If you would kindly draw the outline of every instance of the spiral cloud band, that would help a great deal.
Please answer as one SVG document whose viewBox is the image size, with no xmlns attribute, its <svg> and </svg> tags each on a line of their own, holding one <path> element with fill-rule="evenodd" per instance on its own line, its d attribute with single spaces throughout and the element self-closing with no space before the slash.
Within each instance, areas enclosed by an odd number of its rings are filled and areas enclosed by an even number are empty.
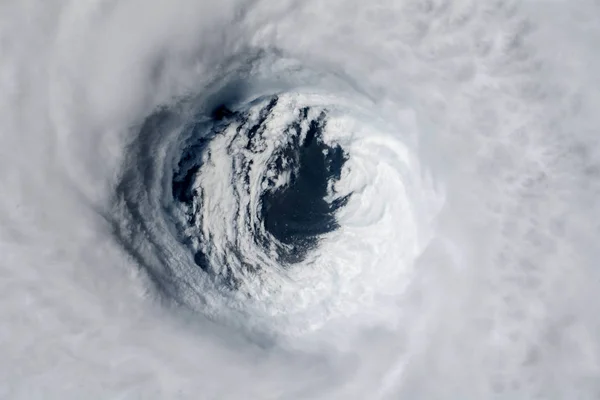
<svg viewBox="0 0 600 400">
<path fill-rule="evenodd" d="M 321 399 L 597 399 L 600 395 L 599 207 L 600 179 L 597 107 L 600 103 L 599 8 L 595 1 L 529 0 L 335 1 L 223 1 L 218 4 L 193 0 L 56 1 L 0 3 L 0 255 L 0 398 Z"/>
</svg>

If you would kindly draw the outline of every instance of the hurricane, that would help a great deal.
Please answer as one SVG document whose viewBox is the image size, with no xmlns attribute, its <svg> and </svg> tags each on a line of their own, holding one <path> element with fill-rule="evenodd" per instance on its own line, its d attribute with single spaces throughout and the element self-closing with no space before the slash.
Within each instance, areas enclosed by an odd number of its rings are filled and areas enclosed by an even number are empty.
<svg viewBox="0 0 600 400">
<path fill-rule="evenodd" d="M 599 141 L 600 69 L 600 3 L 592 0 L 505 0 L 293 1 L 236 0 L 21 1 L 0 3 L 0 288 L 0 399 L 596 399 L 600 397 L 600 246 L 600 145 Z"/>
</svg>

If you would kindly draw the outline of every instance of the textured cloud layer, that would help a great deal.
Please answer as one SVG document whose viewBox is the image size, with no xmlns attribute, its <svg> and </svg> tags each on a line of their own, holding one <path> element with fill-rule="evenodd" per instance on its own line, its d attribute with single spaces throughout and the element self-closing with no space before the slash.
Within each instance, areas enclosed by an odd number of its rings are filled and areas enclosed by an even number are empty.
<svg viewBox="0 0 600 400">
<path fill-rule="evenodd" d="M 98 2 L 58 1 L 4 2 L 0 7 L 0 172 L 0 398 L 292 398 L 531 399 L 593 399 L 600 396 L 600 340 L 597 200 L 600 188 L 598 122 L 600 57 L 593 54 L 600 43 L 599 8 L 593 1 L 376 1 L 367 3 L 355 1 L 221 1 L 217 6 L 189 0 Z M 376 219 L 381 224 L 346 242 L 333 234 L 317 254 L 338 275 L 347 261 L 347 273 L 322 292 L 323 313 L 270 325 L 268 306 L 257 329 L 248 329 L 250 310 L 233 323 L 227 308 L 202 313 L 164 302 L 131 250 L 144 254 L 146 235 L 127 247 L 115 232 L 115 193 L 136 151 L 142 122 L 158 108 L 206 93 L 215 83 L 250 84 L 249 93 L 327 93 L 316 102 L 338 106 L 328 138 L 349 148 L 346 189 L 355 193 L 339 215 L 339 225 L 358 231 Z M 288 327 L 318 318 L 319 329 L 290 336 Z M 165 159 L 164 147 L 148 148 L 143 156 L 152 161 Z M 403 197 L 402 187 L 418 187 L 432 196 Z M 290 299 L 267 297 L 272 304 L 289 311 Z M 420 216 L 409 230 L 402 215 Z M 402 274 L 409 253 L 410 279 Z M 351 281 L 365 271 L 366 279 Z"/>
</svg>

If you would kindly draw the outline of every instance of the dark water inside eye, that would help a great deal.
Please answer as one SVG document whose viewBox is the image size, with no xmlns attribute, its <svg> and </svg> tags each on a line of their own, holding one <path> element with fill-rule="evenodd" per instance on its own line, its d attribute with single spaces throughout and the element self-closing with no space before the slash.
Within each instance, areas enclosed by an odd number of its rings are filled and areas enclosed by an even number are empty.
<svg viewBox="0 0 600 400">
<path fill-rule="evenodd" d="M 347 197 L 330 203 L 325 200 L 330 183 L 340 178 L 342 168 L 347 158 L 341 147 L 328 145 L 323 142 L 322 135 L 325 124 L 325 115 L 321 114 L 320 118 L 309 121 L 309 129 L 303 141 L 294 141 L 278 156 L 288 161 L 276 163 L 276 174 L 281 174 L 289 170 L 293 171 L 290 183 L 282 189 L 274 191 L 267 191 L 261 196 L 262 216 L 266 229 L 280 242 L 291 247 L 279 253 L 287 262 L 298 262 L 305 258 L 307 252 L 318 244 L 319 236 L 339 228 L 334 212 L 347 202 Z M 306 120 L 307 110 L 303 110 L 301 118 L 296 124 L 300 124 L 302 119 Z"/>
<path fill-rule="evenodd" d="M 281 262 L 288 265 L 302 261 L 310 251 L 318 247 L 320 236 L 339 228 L 335 212 L 347 203 L 349 195 L 330 202 L 326 200 L 333 183 L 340 178 L 347 155 L 339 145 L 326 144 L 322 139 L 327 120 L 326 112 L 322 112 L 315 118 L 308 107 L 300 110 L 298 118 L 284 129 L 287 142 L 273 152 L 266 167 L 270 174 L 262 178 L 266 188 L 259 194 L 260 204 L 256 218 L 268 234 L 259 234 L 264 230 L 257 226 L 250 228 L 255 235 L 253 240 L 267 251 L 275 249 Z M 197 207 L 202 205 L 204 196 L 211 195 L 192 188 L 199 172 L 203 168 L 202 157 L 209 147 L 210 137 L 220 134 L 231 124 L 237 126 L 235 140 L 240 140 L 249 154 L 258 154 L 266 150 L 266 123 L 278 102 L 278 97 L 273 97 L 259 112 L 258 118 L 251 120 L 246 113 L 233 111 L 225 105 L 216 106 L 211 115 L 213 132 L 209 135 L 194 135 L 193 130 L 202 128 L 192 125 L 190 137 L 197 137 L 184 149 L 173 176 L 172 187 L 173 200 L 188 205 L 188 223 L 202 225 Z M 235 162 L 235 174 L 233 178 L 241 181 L 230 183 L 238 188 L 246 186 L 247 193 L 236 193 L 238 204 L 242 198 L 251 196 L 249 186 L 237 184 L 241 182 L 249 183 L 254 160 L 250 157 Z M 205 271 L 211 271 L 206 251 L 210 251 L 210 243 L 201 250 L 195 250 L 194 261 Z M 281 174 L 290 174 L 288 184 L 277 188 L 274 183 Z M 241 264 L 252 271 L 261 267 L 243 264 L 244 254 L 237 254 Z M 200 243 L 209 241 L 211 237 L 199 237 Z M 204 192 L 210 191 L 210 187 L 203 187 Z M 302 132 L 302 126 L 309 128 L 306 132 Z M 235 255 L 237 250 L 232 247 L 232 251 Z M 222 179 L 231 179 L 224 175 Z"/>
</svg>

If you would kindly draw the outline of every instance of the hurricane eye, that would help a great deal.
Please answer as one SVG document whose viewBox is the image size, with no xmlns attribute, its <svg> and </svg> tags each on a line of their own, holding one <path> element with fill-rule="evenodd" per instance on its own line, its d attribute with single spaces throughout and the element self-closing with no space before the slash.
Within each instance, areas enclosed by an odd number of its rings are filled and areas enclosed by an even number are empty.
<svg viewBox="0 0 600 400">
<path fill-rule="evenodd" d="M 144 248 L 138 252 L 142 267 L 164 298 L 227 323 L 233 319 L 245 327 L 284 335 L 317 329 L 336 316 L 377 306 L 370 296 L 380 290 L 402 291 L 422 245 L 419 241 L 419 216 L 412 204 L 437 198 L 437 194 L 419 181 L 418 162 L 404 143 L 394 138 L 393 125 L 383 122 L 374 109 L 346 102 L 343 93 L 324 93 L 322 89 L 289 90 L 289 83 L 286 89 L 269 93 L 232 95 L 231 85 L 224 85 L 228 93 L 196 98 L 162 108 L 146 118 L 132 152 L 118 196 L 127 212 L 120 225 L 121 238 L 131 249 Z M 141 183 L 144 188 L 142 195 L 129 185 Z M 210 98 L 233 98 L 237 101 L 215 102 Z"/>
<path fill-rule="evenodd" d="M 198 267 L 216 281 L 232 289 L 239 289 L 248 275 L 267 273 L 273 262 L 287 269 L 305 260 L 311 251 L 316 251 L 322 237 L 340 227 L 335 213 L 347 203 L 352 193 L 338 194 L 334 188 L 341 178 L 342 169 L 348 157 L 339 144 L 326 142 L 324 136 L 327 123 L 327 110 L 321 107 L 296 107 L 280 103 L 278 95 L 256 101 L 248 108 L 235 110 L 222 103 L 212 110 L 203 123 L 192 122 L 185 128 L 189 133 L 173 172 L 172 193 L 176 214 L 173 218 L 182 243 L 186 243 Z M 226 224 L 231 224 L 230 232 L 221 231 Z"/>
</svg>

